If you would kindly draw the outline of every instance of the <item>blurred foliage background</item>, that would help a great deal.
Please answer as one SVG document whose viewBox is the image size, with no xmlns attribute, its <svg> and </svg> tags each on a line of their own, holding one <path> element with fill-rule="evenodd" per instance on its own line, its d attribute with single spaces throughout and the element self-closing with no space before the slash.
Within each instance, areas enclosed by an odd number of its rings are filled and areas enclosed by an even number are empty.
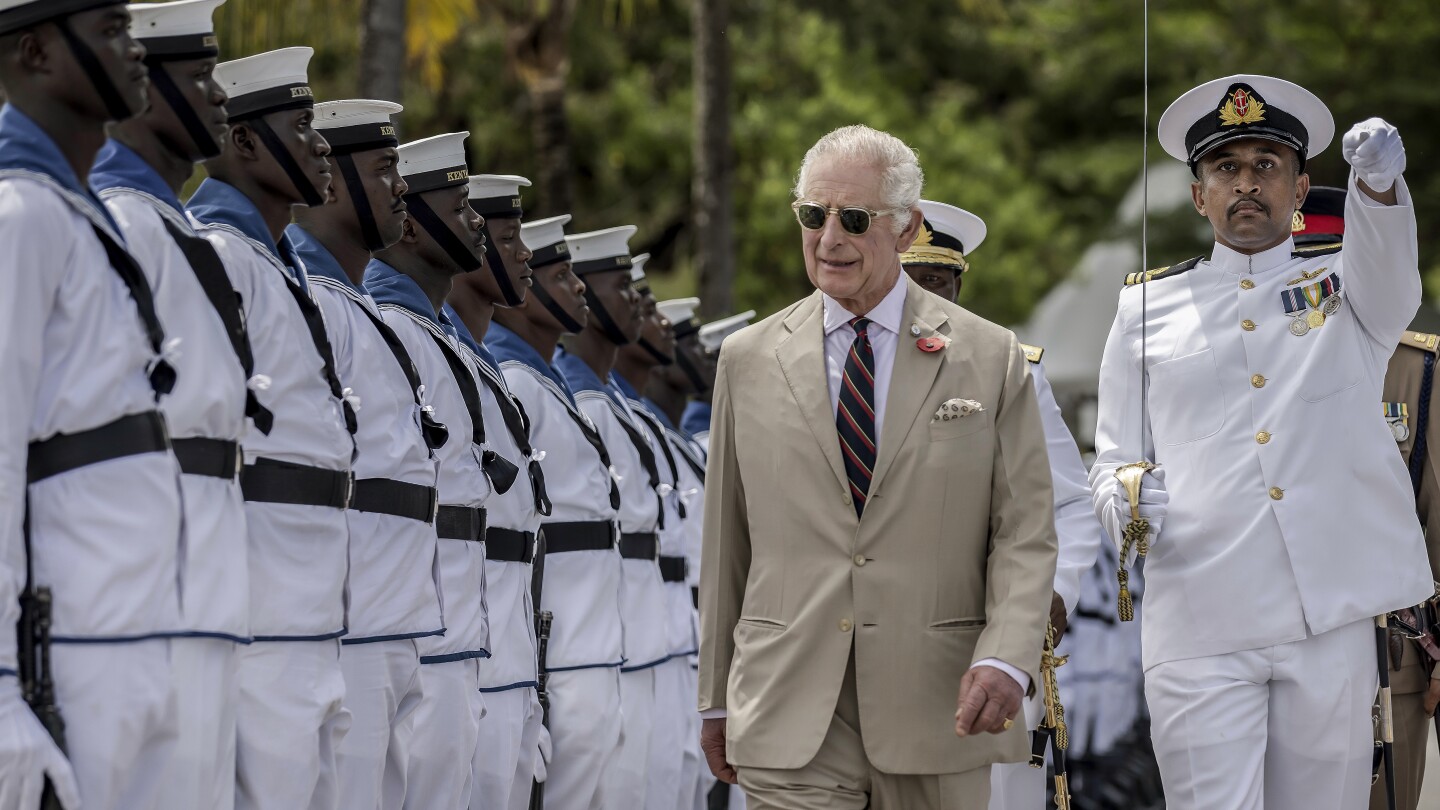
<svg viewBox="0 0 1440 810">
<path fill-rule="evenodd" d="M 468 128 L 471 170 L 537 178 L 525 201 L 532 215 L 573 214 L 572 232 L 632 223 L 641 227 L 631 249 L 655 254 L 648 271 L 661 296 L 690 294 L 704 286 L 708 315 L 750 306 L 769 313 L 809 292 L 789 205 L 794 173 L 807 146 L 833 127 L 859 122 L 893 132 L 918 150 L 926 173 L 925 196 L 963 206 L 987 219 L 991 236 L 973 256 L 962 303 L 1000 323 L 1019 323 L 1092 241 L 1117 237 L 1115 207 L 1141 171 L 1144 93 L 1142 0 L 904 0 L 450 0 L 231 0 L 217 15 L 226 59 L 297 43 L 317 48 L 311 78 L 320 99 L 382 94 L 408 106 L 400 121 L 404 139 Z M 1353 122 L 1378 115 L 1398 125 L 1408 147 L 1410 184 L 1419 213 L 1422 266 L 1431 300 L 1439 293 L 1440 173 L 1434 164 L 1440 133 L 1440 19 L 1432 0 L 1152 0 L 1150 7 L 1150 159 L 1168 161 L 1152 138 L 1158 116 L 1179 93 L 1205 80 L 1238 72 L 1271 73 L 1304 84 L 1332 105 L 1338 141 L 1309 166 L 1314 183 L 1344 185 L 1338 138 Z M 697 170 L 706 154 L 728 190 L 717 204 L 732 217 L 733 229 L 697 226 Z M 697 82 L 697 20 L 716 20 L 721 62 L 707 62 L 729 85 Z M 1192 244 L 1152 246 L 1151 265 L 1167 264 L 1207 249 L 1191 235 Z M 708 92 L 720 119 L 696 116 L 697 95 Z M 701 142 L 707 120 L 723 122 Z M 1134 268 L 1116 267 L 1116 283 Z"/>
</svg>

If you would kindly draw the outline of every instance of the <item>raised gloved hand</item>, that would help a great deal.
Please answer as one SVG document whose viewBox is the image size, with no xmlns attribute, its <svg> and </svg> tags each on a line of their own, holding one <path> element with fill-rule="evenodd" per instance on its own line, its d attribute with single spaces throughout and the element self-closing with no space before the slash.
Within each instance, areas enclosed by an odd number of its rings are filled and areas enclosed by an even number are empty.
<svg viewBox="0 0 1440 810">
<path fill-rule="evenodd" d="M 1149 522 L 1149 543 L 1154 544 L 1160 535 L 1168 507 L 1168 493 L 1164 485 L 1165 471 L 1163 467 L 1159 466 L 1142 476 L 1139 514 Z M 1106 526 L 1118 546 L 1123 536 L 1123 529 L 1131 518 L 1131 508 L 1125 488 L 1117 485 L 1114 490 L 1113 513 L 1118 519 L 1117 526 Z M 1139 549 L 1132 546 L 1125 565 L 1133 565 Z"/>
<path fill-rule="evenodd" d="M 66 810 L 78 810 L 81 806 L 78 788 L 69 762 L 22 699 L 17 680 L 13 677 L 0 677 L 0 808 L 39 808 L 46 776 L 53 782 L 57 798 Z"/>
<path fill-rule="evenodd" d="M 1405 149 L 1398 131 L 1394 126 L 1379 118 L 1371 118 L 1353 126 L 1343 137 L 1342 152 L 1345 159 L 1355 171 L 1358 178 L 1372 190 L 1381 193 L 1389 191 L 1406 167 Z"/>
</svg>

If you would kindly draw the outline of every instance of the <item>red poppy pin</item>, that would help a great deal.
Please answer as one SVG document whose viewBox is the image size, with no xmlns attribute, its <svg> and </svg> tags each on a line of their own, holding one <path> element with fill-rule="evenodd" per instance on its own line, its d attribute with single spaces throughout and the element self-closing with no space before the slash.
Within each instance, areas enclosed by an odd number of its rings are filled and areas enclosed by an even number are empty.
<svg viewBox="0 0 1440 810">
<path fill-rule="evenodd" d="M 943 336 L 921 337 L 916 342 L 917 347 L 924 352 L 931 353 L 944 349 L 948 342 Z"/>
</svg>

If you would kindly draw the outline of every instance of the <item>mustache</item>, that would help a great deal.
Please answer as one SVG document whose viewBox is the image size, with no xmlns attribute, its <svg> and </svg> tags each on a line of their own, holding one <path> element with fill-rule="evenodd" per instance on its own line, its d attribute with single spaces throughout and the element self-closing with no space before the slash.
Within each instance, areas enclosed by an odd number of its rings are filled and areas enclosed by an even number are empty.
<svg viewBox="0 0 1440 810">
<path fill-rule="evenodd" d="M 1243 203 L 1251 203 L 1258 207 L 1261 211 L 1267 215 L 1271 213 L 1271 208 L 1260 200 L 1253 197 L 1246 196 L 1232 203 L 1227 209 L 1227 216 L 1233 216 L 1237 211 L 1239 205 Z"/>
</svg>

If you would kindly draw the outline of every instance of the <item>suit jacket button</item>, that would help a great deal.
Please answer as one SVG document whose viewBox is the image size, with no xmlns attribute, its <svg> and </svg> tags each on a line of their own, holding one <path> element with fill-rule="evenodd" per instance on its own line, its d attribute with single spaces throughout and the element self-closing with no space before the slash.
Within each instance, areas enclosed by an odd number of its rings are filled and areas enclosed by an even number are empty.
<svg viewBox="0 0 1440 810">
<path fill-rule="evenodd" d="M 839 623 L 839 629 L 843 632 L 850 632 L 853 626 L 851 620 L 847 619 L 842 619 Z"/>
<path fill-rule="evenodd" d="M 854 564 L 857 566 L 863 566 L 867 563 L 867 558 L 862 554 L 857 554 L 854 558 Z"/>
</svg>

